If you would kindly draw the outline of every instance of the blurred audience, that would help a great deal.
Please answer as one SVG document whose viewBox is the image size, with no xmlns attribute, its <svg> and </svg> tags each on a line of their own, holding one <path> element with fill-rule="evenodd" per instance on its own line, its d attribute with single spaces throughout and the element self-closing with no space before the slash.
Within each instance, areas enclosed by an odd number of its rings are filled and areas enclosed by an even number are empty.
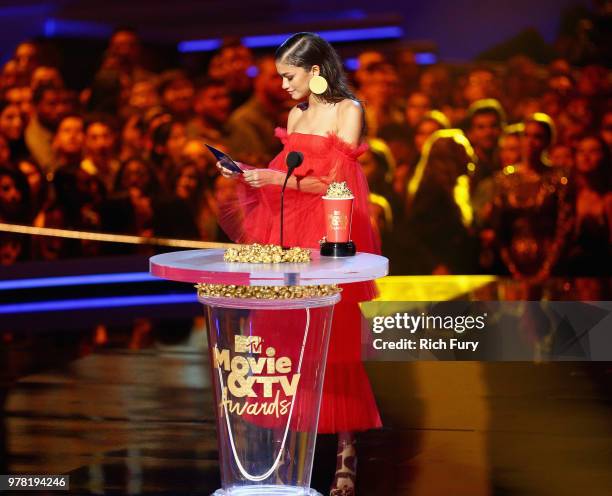
<svg viewBox="0 0 612 496">
<path fill-rule="evenodd" d="M 380 235 L 394 274 L 496 273 L 526 280 L 541 280 L 551 275 L 609 275 L 612 222 L 611 163 L 612 139 L 611 72 L 603 65 L 605 48 L 584 42 L 586 34 L 567 25 L 557 41 L 558 56 L 544 67 L 523 54 L 500 63 L 418 65 L 415 51 L 402 44 L 390 51 L 366 50 L 357 55 L 357 69 L 350 75 L 365 109 L 367 151 L 359 158 L 371 190 L 369 202 L 372 225 Z M 146 67 L 141 40 L 133 28 L 119 27 L 113 33 L 99 65 L 79 93 L 68 84 L 73 78 L 45 59 L 38 43 L 24 40 L 0 70 L 0 222 L 133 234 L 145 237 L 164 236 L 229 241 L 217 223 L 219 204 L 236 194 L 233 182 L 218 175 L 208 143 L 251 165 L 263 168 L 283 148 L 273 129 L 284 125 L 293 103 L 282 88 L 273 57 L 264 55 L 255 61 L 252 51 L 235 39 L 227 39 L 205 67 L 174 67 L 157 74 Z M 121 252 L 153 253 L 150 247 L 131 248 L 49 238 L 36 238 L 0 233 L 0 260 L 4 265 L 29 258 L 43 260 Z"/>
</svg>

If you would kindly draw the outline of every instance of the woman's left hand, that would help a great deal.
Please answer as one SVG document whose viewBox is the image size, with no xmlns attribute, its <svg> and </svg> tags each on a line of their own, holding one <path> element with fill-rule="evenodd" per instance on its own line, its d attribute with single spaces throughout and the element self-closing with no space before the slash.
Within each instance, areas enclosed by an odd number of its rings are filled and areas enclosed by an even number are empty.
<svg viewBox="0 0 612 496">
<path fill-rule="evenodd" d="M 282 174 L 276 171 L 268 169 L 250 169 L 252 170 L 247 170 L 243 173 L 243 177 L 246 182 L 251 186 L 257 188 L 268 185 L 281 185 L 280 181 L 282 177 Z"/>
</svg>

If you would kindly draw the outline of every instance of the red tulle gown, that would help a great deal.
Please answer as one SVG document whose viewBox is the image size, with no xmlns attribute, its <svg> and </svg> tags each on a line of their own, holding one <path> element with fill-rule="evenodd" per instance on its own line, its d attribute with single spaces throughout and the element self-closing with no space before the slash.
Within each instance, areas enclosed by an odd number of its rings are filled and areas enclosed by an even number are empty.
<svg viewBox="0 0 612 496">
<path fill-rule="evenodd" d="M 296 133 L 289 134 L 283 128 L 277 128 L 275 133 L 285 146 L 269 165 L 270 169 L 286 172 L 286 156 L 291 151 L 303 152 L 304 162 L 293 172 L 301 184 L 320 185 L 320 190 L 315 194 L 288 188 L 285 192 L 284 245 L 319 249 L 319 240 L 325 235 L 325 222 L 322 197 L 329 183 L 346 181 L 355 197 L 351 235 L 359 251 L 380 254 L 380 242 L 370 224 L 368 210 L 368 186 L 357 157 L 368 149 L 366 143 L 355 148 L 332 133 L 326 136 Z M 324 383 L 324 388 L 318 427 L 320 433 L 359 431 L 381 427 L 381 421 L 373 393 L 360 356 L 360 311 L 357 303 L 370 300 L 376 295 L 374 282 L 343 285 L 342 300 L 335 306 Z M 238 243 L 263 243 L 280 244 L 280 186 L 253 188 L 238 178 L 237 198 L 220 206 L 219 223 L 229 237 Z"/>
</svg>

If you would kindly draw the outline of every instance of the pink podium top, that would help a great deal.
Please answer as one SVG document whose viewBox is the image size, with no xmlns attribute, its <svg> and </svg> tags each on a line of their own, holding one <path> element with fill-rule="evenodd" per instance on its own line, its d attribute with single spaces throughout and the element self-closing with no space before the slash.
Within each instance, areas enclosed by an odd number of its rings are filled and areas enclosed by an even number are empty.
<svg viewBox="0 0 612 496">
<path fill-rule="evenodd" d="M 369 281 L 385 276 L 388 272 L 388 258 L 368 253 L 359 253 L 355 256 L 339 258 L 323 257 L 315 250 L 311 250 L 311 263 L 279 263 L 261 264 L 226 262 L 223 259 L 224 249 L 208 249 L 206 250 L 189 250 L 160 254 L 150 258 L 150 273 L 154 276 L 175 281 L 194 283 L 229 284 L 251 286 L 343 284 Z"/>
</svg>

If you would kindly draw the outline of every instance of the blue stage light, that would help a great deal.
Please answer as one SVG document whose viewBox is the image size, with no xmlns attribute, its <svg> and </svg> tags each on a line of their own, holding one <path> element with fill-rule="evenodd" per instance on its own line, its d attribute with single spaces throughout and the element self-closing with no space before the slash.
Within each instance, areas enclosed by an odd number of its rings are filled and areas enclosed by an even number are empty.
<svg viewBox="0 0 612 496">
<path fill-rule="evenodd" d="M 43 32 L 45 37 L 52 37 L 56 35 L 57 29 L 56 23 L 55 19 L 47 19 L 44 24 L 43 28 Z"/>
<path fill-rule="evenodd" d="M 389 39 L 400 38 L 404 35 L 402 27 L 397 26 L 387 26 L 383 27 L 380 27 L 353 29 L 333 30 L 319 32 L 320 36 L 330 42 L 338 42 L 361 41 L 379 39 Z"/>
<path fill-rule="evenodd" d="M 415 62 L 419 65 L 428 65 L 435 64 L 437 61 L 437 55 L 433 53 L 427 52 L 423 52 L 421 53 L 416 53 L 415 56 Z"/>
<path fill-rule="evenodd" d="M 255 48 L 270 47 L 277 46 L 283 43 L 291 34 L 284 33 L 283 34 L 265 35 L 250 36 L 244 37 L 241 40 L 244 45 L 250 48 Z"/>
<path fill-rule="evenodd" d="M 87 21 L 80 21 L 48 18 L 43 25 L 43 32 L 45 37 L 54 37 L 58 36 L 73 37 L 96 38 L 107 38 L 111 35 L 113 30 L 112 26 L 103 23 Z"/>
<path fill-rule="evenodd" d="M 350 58 L 345 59 L 344 63 L 346 70 L 351 71 L 356 71 L 359 67 L 359 62 L 358 58 L 354 57 Z"/>
<path fill-rule="evenodd" d="M 317 33 L 329 42 L 343 42 L 401 38 L 404 34 L 402 28 L 398 26 L 385 26 L 379 27 L 348 29 L 321 31 Z M 293 33 L 284 33 L 280 34 L 249 36 L 242 38 L 242 43 L 246 46 L 252 48 L 274 47 L 279 45 L 289 37 Z M 217 50 L 221 45 L 221 39 L 207 39 L 205 40 L 199 40 L 183 41 L 178 44 L 178 50 L 183 53 L 190 52 Z"/>
<path fill-rule="evenodd" d="M 320 36 L 330 42 L 340 42 L 359 41 L 379 39 L 386 39 L 399 38 L 403 36 L 403 30 L 397 26 L 351 29 L 321 31 L 317 32 Z M 243 44 L 250 48 L 254 48 L 278 46 L 288 38 L 293 33 L 285 33 L 283 34 L 252 36 L 242 38 Z"/>
<path fill-rule="evenodd" d="M 76 286 L 98 284 L 130 283 L 139 282 L 158 282 L 163 280 L 152 276 L 147 272 L 132 272 L 128 273 L 120 273 L 100 274 L 54 277 L 36 278 L 8 280 L 0 281 L 0 290 L 18 290 L 68 286 Z"/>
<path fill-rule="evenodd" d="M 255 65 L 253 65 L 249 67 L 246 72 L 247 74 L 250 78 L 254 78 L 259 74 L 259 70 L 257 66 Z"/>
<path fill-rule="evenodd" d="M 29 302 L 0 305 L 0 315 L 13 314 L 25 314 L 47 312 L 80 310 L 103 309 L 136 306 L 145 306 L 169 304 L 174 304 L 197 303 L 197 297 L 195 292 L 189 293 L 154 295 L 124 296 L 112 297 L 58 300 L 35 302 Z"/>
<path fill-rule="evenodd" d="M 178 51 L 182 53 L 209 51 L 218 50 L 221 46 L 221 39 L 204 39 L 202 40 L 193 40 L 180 42 L 178 45 Z"/>
</svg>

